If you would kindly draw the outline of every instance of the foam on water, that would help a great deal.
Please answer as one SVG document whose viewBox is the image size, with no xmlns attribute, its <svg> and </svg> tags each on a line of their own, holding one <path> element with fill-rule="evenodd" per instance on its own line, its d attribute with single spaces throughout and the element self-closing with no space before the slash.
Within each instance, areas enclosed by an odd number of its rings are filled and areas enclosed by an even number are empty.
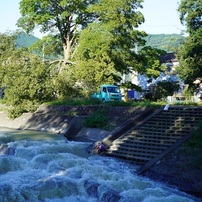
<svg viewBox="0 0 202 202">
<path fill-rule="evenodd" d="M 186 194 L 170 188 L 164 185 L 136 175 L 136 168 L 121 161 L 113 158 L 95 155 L 90 155 L 86 152 L 86 148 L 92 143 L 75 142 L 67 141 L 63 138 L 49 139 L 45 138 L 38 141 L 36 137 L 27 139 L 11 137 L 11 135 L 6 139 L 7 133 L 1 134 L 1 138 L 4 138 L 4 143 L 10 148 L 14 149 L 14 155 L 0 155 L 0 201 L 5 202 L 10 202 L 14 201 L 19 202 L 29 201 L 60 202 L 66 201 L 77 202 L 84 202 L 88 201 L 93 202 L 103 201 L 135 202 L 158 202 L 162 201 L 167 202 L 190 202 L 197 200 Z"/>
</svg>

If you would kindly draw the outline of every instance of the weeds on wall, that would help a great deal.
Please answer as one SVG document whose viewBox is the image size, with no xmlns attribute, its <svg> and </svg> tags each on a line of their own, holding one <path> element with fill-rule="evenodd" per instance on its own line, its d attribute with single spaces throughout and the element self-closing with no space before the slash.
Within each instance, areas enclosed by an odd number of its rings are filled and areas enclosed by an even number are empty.
<svg viewBox="0 0 202 202">
<path fill-rule="evenodd" d="M 99 110 L 95 111 L 95 112 L 85 119 L 84 124 L 85 127 L 96 128 L 104 128 L 109 124 L 108 121 L 109 121 L 107 116 L 107 112 L 104 110 L 103 109 Z"/>
<path fill-rule="evenodd" d="M 202 121 L 201 121 L 198 126 L 196 130 L 194 131 L 192 136 L 188 142 L 187 143 L 188 146 L 202 148 Z"/>
</svg>

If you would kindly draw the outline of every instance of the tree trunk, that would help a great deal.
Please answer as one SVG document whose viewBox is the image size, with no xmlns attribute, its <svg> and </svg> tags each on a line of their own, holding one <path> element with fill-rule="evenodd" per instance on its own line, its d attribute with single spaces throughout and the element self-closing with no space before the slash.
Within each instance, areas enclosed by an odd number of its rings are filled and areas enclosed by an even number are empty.
<svg viewBox="0 0 202 202">
<path fill-rule="evenodd" d="M 68 42 L 63 46 L 64 54 L 64 64 L 68 64 L 67 63 L 70 58 L 71 54 L 71 45 L 70 41 L 66 41 Z"/>
<path fill-rule="evenodd" d="M 67 64 L 70 58 L 71 54 L 71 42 L 69 41 L 68 40 L 66 44 L 63 44 L 64 57 L 64 61 L 62 65 L 59 70 L 59 73 L 61 73 L 64 68 Z"/>
</svg>

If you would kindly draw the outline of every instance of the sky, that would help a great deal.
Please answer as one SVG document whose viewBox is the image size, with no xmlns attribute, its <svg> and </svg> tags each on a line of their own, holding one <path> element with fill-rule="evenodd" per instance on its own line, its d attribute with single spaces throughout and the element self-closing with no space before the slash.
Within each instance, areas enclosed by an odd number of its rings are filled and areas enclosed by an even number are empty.
<svg viewBox="0 0 202 202">
<path fill-rule="evenodd" d="M 140 10 L 143 14 L 145 19 L 145 23 L 142 24 L 139 28 L 140 30 L 144 30 L 146 33 L 151 34 L 175 34 L 173 33 L 179 34 L 186 29 L 181 23 L 179 19 L 179 14 L 177 10 L 178 6 L 179 6 L 180 0 L 144 0 L 143 7 L 144 8 Z"/>
<path fill-rule="evenodd" d="M 179 18 L 179 15 L 177 11 L 178 4 L 180 0 L 144 0 L 143 7 L 144 8 L 140 10 L 143 14 L 145 18 L 145 23 L 141 25 L 138 29 L 140 30 L 144 30 L 147 34 L 175 34 L 173 33 L 179 34 L 186 28 L 181 25 Z M 14 31 L 19 28 L 15 25 L 18 19 L 20 18 L 19 5 L 20 0 L 0 0 L 0 33 L 4 33 L 8 31 Z M 34 36 L 40 38 L 44 35 L 37 31 L 35 33 L 34 31 Z"/>
</svg>

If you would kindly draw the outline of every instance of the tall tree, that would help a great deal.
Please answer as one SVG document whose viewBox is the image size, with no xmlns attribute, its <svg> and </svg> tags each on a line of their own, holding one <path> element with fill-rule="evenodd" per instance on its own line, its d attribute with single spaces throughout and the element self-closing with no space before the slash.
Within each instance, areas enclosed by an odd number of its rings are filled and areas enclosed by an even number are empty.
<svg viewBox="0 0 202 202">
<path fill-rule="evenodd" d="M 180 18 L 181 22 L 187 26 L 187 31 L 189 35 L 186 40 L 182 47 L 180 49 L 177 55 L 178 59 L 179 59 L 180 65 L 177 69 L 179 75 L 183 80 L 184 78 L 185 83 L 189 84 L 191 92 L 195 91 L 194 90 L 194 86 L 193 82 L 199 77 L 202 77 L 202 23 L 202 0 L 193 0 L 185 1 L 187 0 L 182 0 L 180 5 L 179 6 L 178 10 L 180 13 Z"/>
<path fill-rule="evenodd" d="M 135 55 L 134 50 L 135 45 L 142 45 L 146 42 L 141 38 L 147 35 L 146 33 L 137 30 L 138 26 L 144 22 L 144 17 L 138 9 L 142 8 L 141 4 L 144 0 L 116 0 L 118 1 L 110 0 L 100 0 L 98 4 L 92 5 L 89 10 L 96 13 L 98 17 L 97 19 L 97 23 L 105 27 L 106 30 L 112 34 L 113 40 L 111 44 L 111 57 L 115 59 L 113 59 L 117 71 L 123 71 L 129 67 L 129 66 L 133 66 L 133 62 L 132 57 L 133 59 Z"/>
<path fill-rule="evenodd" d="M 89 25 L 85 30 L 83 30 L 79 39 L 78 47 L 76 53 L 78 68 L 77 70 L 83 73 L 78 73 L 80 79 L 85 80 L 87 86 L 92 88 L 104 82 L 113 83 L 121 80 L 121 74 L 128 71 L 128 67 L 134 67 L 134 60 L 136 60 L 136 54 L 134 50 L 135 45 L 143 45 L 144 43 L 143 37 L 147 34 L 136 29 L 139 25 L 144 22 L 144 18 L 141 12 L 137 10 L 143 6 L 141 6 L 142 0 L 116 0 L 118 1 L 110 0 L 101 0 L 96 4 L 89 6 L 89 12 L 92 12 L 97 18 L 94 22 Z"/>
<path fill-rule="evenodd" d="M 60 39 L 60 42 L 63 48 L 64 54 L 64 64 L 68 63 L 74 50 L 77 41 L 77 37 L 78 31 L 87 25 L 92 19 L 87 9 L 90 3 L 91 5 L 96 0 L 59 0 L 55 1 L 51 0 L 21 0 L 20 5 L 20 10 L 22 17 L 18 21 L 18 26 L 22 28 L 28 33 L 34 30 L 34 28 L 39 27 L 41 32 L 45 33 L 49 32 L 54 33 L 55 31 L 55 36 Z"/>
</svg>

